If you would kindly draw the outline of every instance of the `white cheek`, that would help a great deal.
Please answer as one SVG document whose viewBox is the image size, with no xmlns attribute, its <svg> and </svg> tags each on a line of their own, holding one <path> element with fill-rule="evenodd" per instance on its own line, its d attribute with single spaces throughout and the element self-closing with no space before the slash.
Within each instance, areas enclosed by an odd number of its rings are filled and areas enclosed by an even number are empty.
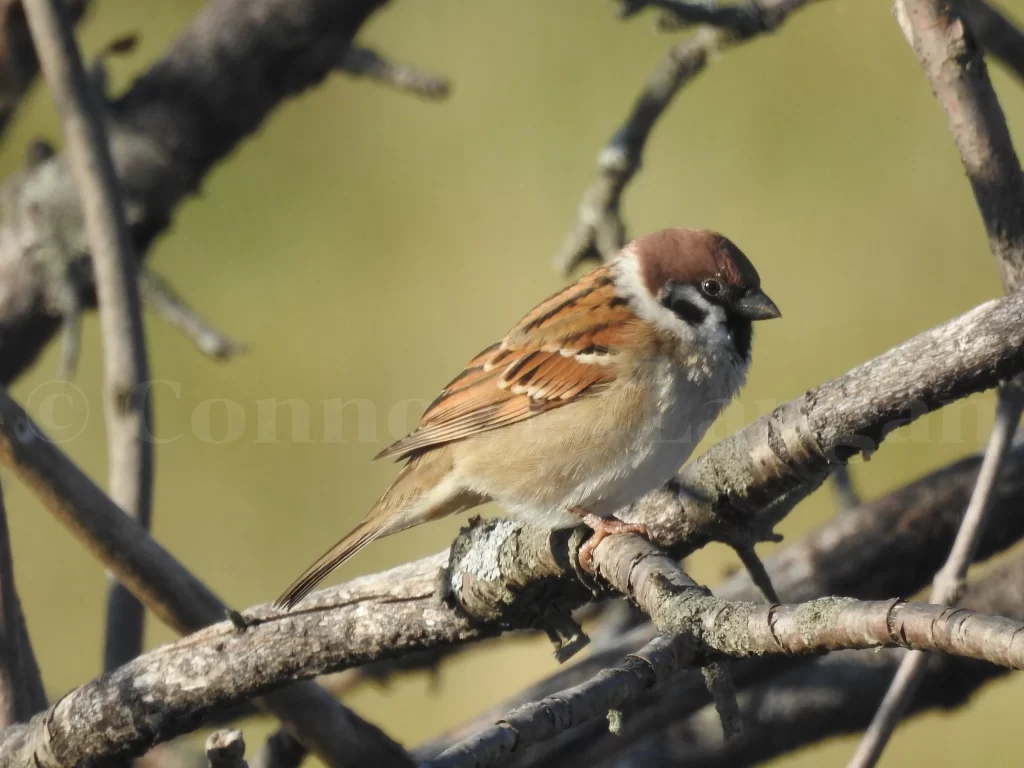
<svg viewBox="0 0 1024 768">
<path fill-rule="evenodd" d="M 613 266 L 613 276 L 620 289 L 621 295 L 630 297 L 630 306 L 640 318 L 686 342 L 692 343 L 697 340 L 694 327 L 684 321 L 653 298 L 643 283 L 635 256 L 626 249 Z M 694 290 L 699 302 L 699 307 L 711 306 Z M 709 314 L 706 322 L 711 319 Z"/>
</svg>

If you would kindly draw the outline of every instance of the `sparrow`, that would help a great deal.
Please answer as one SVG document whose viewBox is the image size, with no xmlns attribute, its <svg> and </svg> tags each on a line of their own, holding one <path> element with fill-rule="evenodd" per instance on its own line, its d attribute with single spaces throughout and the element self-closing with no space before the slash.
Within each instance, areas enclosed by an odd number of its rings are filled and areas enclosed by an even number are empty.
<svg viewBox="0 0 1024 768">
<path fill-rule="evenodd" d="M 675 228 L 643 236 L 626 245 L 615 257 L 535 307 L 498 342 L 479 353 L 427 408 L 415 430 L 374 457 L 406 460 L 405 466 L 363 521 L 310 567 L 275 601 L 278 607 L 291 608 L 334 569 L 375 539 L 494 500 L 520 519 L 557 528 L 584 523 L 595 531 L 580 549 L 580 564 L 590 570 L 594 548 L 607 534 L 647 532 L 642 524 L 624 522 L 613 515 L 645 494 L 663 485 L 677 472 L 720 412 L 744 384 L 751 359 L 752 322 L 782 316 L 774 302 L 761 290 L 759 274 L 745 255 L 729 239 L 713 231 Z"/>
</svg>

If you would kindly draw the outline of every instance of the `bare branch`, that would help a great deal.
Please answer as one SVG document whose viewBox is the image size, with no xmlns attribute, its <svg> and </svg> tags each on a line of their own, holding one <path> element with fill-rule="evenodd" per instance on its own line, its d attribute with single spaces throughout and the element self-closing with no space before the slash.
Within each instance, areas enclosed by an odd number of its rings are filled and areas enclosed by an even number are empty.
<svg viewBox="0 0 1024 768">
<path fill-rule="evenodd" d="M 444 562 L 444 554 L 310 595 L 293 613 L 281 614 L 266 606 L 249 610 L 245 630 L 228 621 L 151 652 L 63 697 L 58 704 L 26 725 L 9 728 L 0 747 L 0 760 L 19 760 L 40 745 L 39 730 L 46 728 L 48 758 L 64 764 L 131 757 L 160 739 L 168 738 L 194 727 L 205 714 L 289 680 L 311 676 L 411 650 L 471 641 L 509 627 L 535 624 L 556 606 L 580 604 L 589 592 L 576 578 L 566 547 L 570 537 L 500 519 L 469 530 L 454 545 L 445 579 L 445 598 L 437 593 L 436 571 Z M 1015 642 L 1024 625 L 1007 619 L 894 600 L 874 603 L 832 597 L 803 604 L 774 606 L 720 600 L 692 583 L 673 561 L 640 536 L 610 536 L 594 552 L 596 567 L 612 587 L 630 595 L 649 614 L 660 631 L 681 636 L 683 663 L 697 665 L 720 658 L 768 654 L 811 654 L 840 649 L 900 646 L 943 651 L 1013 667 L 1024 666 L 1024 643 Z M 117 739 L 108 737 L 116 723 Z"/>
<path fill-rule="evenodd" d="M 534 744 L 552 739 L 560 733 L 590 720 L 605 717 L 609 710 L 617 709 L 640 696 L 642 692 L 664 682 L 680 667 L 679 652 L 684 649 L 678 639 L 656 637 L 640 650 L 626 657 L 616 666 L 604 670 L 584 683 L 560 691 L 510 712 L 498 721 L 449 748 L 434 759 L 421 764 L 420 768 L 472 768 L 496 764 L 511 753 L 524 750 Z"/>
<path fill-rule="evenodd" d="M 946 605 L 955 603 L 963 592 L 968 568 L 973 562 L 987 524 L 997 478 L 1024 409 L 1024 392 L 1014 383 L 1001 389 L 995 422 L 972 495 L 948 559 L 937 575 L 929 599 L 933 604 Z M 850 768 L 869 768 L 877 763 L 892 734 L 907 710 L 925 674 L 926 655 L 914 651 L 904 658 L 872 721 L 849 764 Z"/>
<path fill-rule="evenodd" d="M 143 270 L 139 276 L 142 300 L 160 316 L 190 339 L 202 353 L 214 359 L 225 360 L 245 351 L 245 345 L 233 341 L 212 326 L 194 310 L 187 303 L 166 280 L 150 270 Z"/>
<path fill-rule="evenodd" d="M 167 52 L 118 99 L 109 105 L 107 125 L 137 259 L 143 259 L 151 243 L 169 224 L 179 202 L 195 191 L 206 173 L 258 127 L 283 100 L 316 84 L 336 71 L 339 52 L 346 49 L 363 23 L 386 0 L 249 0 L 241 5 L 234 0 L 210 0 Z M 58 156 L 9 178 L 0 188 L 0 266 L 6 278 L 0 286 L 0 383 L 9 383 L 30 364 L 57 330 L 66 311 L 68 288 L 65 277 L 72 266 L 85 261 L 88 250 L 80 201 L 65 157 Z M 97 298 L 88 284 L 78 297 L 83 307 L 91 307 Z"/>
<path fill-rule="evenodd" d="M 842 652 L 811 663 L 798 663 L 740 695 L 746 729 L 740 737 L 724 744 L 712 725 L 714 714 L 706 709 L 692 718 L 687 706 L 665 726 L 652 732 L 630 727 L 631 720 L 620 739 L 607 739 L 574 752 L 559 765 L 569 768 L 611 765 L 635 755 L 643 755 L 644 765 L 653 767 L 685 765 L 689 768 L 728 768 L 759 763 L 832 736 L 858 732 L 868 724 L 897 666 L 908 652 L 888 649 L 874 652 Z M 982 685 L 1006 675 L 1006 669 L 939 654 L 930 654 L 922 687 L 911 705 L 914 712 L 964 706 Z M 1017 557 L 987 576 L 966 593 L 960 607 L 1024 619 L 1024 593 L 1018 588 L 1024 578 L 1024 557 Z M 670 687 L 679 685 L 679 678 L 673 679 Z"/>
<path fill-rule="evenodd" d="M 61 0 L 22 0 L 40 63 L 63 121 L 70 165 L 79 190 L 96 279 L 103 343 L 105 379 L 105 410 L 108 439 L 110 497 L 146 530 L 151 522 L 153 462 L 149 376 L 135 261 L 120 199 L 119 185 L 109 151 L 102 105 L 85 72 L 69 18 Z M 135 657 L 142 650 L 144 615 L 142 605 L 121 585 L 114 581 L 109 590 L 104 667 L 108 671 Z"/>
<path fill-rule="evenodd" d="M 192 632 L 224 618 L 225 604 L 125 514 L 72 462 L 44 434 L 6 393 L 0 390 L 0 462 L 14 472 L 37 495 L 45 506 L 86 545 L 154 614 L 181 634 Z M 343 764 L 343 756 L 383 765 L 407 765 L 403 750 L 378 729 L 347 710 L 331 694 L 313 683 L 298 683 L 272 691 L 259 699 L 259 707 L 279 718 L 307 748 L 331 764 Z M 147 707 L 141 707 L 135 716 L 142 717 Z"/>
<path fill-rule="evenodd" d="M 39 669 L 31 644 L 14 581 L 13 559 L 6 513 L 2 492 L 0 490 L 0 729 L 15 723 L 27 721 L 31 716 L 46 708 L 47 702 Z"/>
<path fill-rule="evenodd" d="M 959 6 L 937 0 L 898 0 L 896 7 L 897 19 L 930 82 L 933 92 L 946 113 L 948 125 L 970 183 L 989 238 L 990 249 L 997 259 L 1005 290 L 1010 293 L 1024 286 L 1024 173 L 1014 150 L 1003 112 L 989 78 L 983 56 L 960 13 Z"/>
<path fill-rule="evenodd" d="M 735 29 L 706 27 L 671 48 L 650 78 L 634 105 L 626 121 L 598 155 L 598 177 L 585 192 L 575 220 L 555 259 L 555 267 L 566 273 L 582 262 L 591 259 L 610 259 L 627 240 L 621 212 L 622 194 L 639 169 L 644 148 L 654 125 L 681 88 L 704 70 L 712 56 L 763 32 L 777 28 L 792 13 L 813 0 L 748 0 L 718 12 L 757 21 L 741 31 Z M 637 3 L 626 2 L 626 10 Z"/>
<path fill-rule="evenodd" d="M 834 519 L 770 557 L 764 565 L 782 594 L 788 601 L 803 601 L 834 594 L 870 599 L 919 592 L 942 562 L 957 532 L 978 474 L 981 457 L 965 459 L 931 474 L 887 496 Z M 611 737 L 600 723 L 594 721 L 516 759 L 519 766 L 573 765 L 586 766 L 596 757 L 621 753 L 628 741 L 635 742 L 692 713 L 709 701 L 700 676 L 692 671 L 674 677 L 671 684 L 644 698 L 632 708 L 625 706 L 626 724 L 621 737 Z M 480 732 L 509 712 L 590 680 L 655 637 L 655 629 L 649 624 L 619 635 L 600 652 L 525 689 L 510 700 L 416 750 L 419 759 L 432 758 L 474 732 Z M 1024 445 L 1012 450 L 999 476 L 990 523 L 976 555 L 987 558 L 1008 548 L 1024 536 L 1024 517 L 1018 513 L 1024 498 Z M 714 591 L 718 597 L 731 600 L 757 600 L 760 594 L 747 573 L 741 571 Z M 784 670 L 778 659 L 753 668 L 747 661 L 733 668 L 742 687 Z M 974 609 L 1003 615 L 997 604 L 971 603 Z"/>
<path fill-rule="evenodd" d="M 338 65 L 338 69 L 354 77 L 365 77 L 400 90 L 431 100 L 443 100 L 449 95 L 451 88 L 449 80 L 442 76 L 420 71 L 408 66 L 392 63 L 372 49 L 353 46 L 345 51 Z"/>
</svg>

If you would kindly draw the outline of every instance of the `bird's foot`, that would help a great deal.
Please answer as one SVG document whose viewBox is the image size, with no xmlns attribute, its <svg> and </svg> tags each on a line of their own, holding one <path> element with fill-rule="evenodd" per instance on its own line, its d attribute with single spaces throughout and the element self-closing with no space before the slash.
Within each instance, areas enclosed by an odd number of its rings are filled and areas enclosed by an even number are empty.
<svg viewBox="0 0 1024 768">
<path fill-rule="evenodd" d="M 586 572 L 596 575 L 593 566 L 593 553 L 597 546 L 609 535 L 627 534 L 632 533 L 647 537 L 648 532 L 646 526 L 641 523 L 628 523 L 618 519 L 601 517 L 584 510 L 574 510 L 585 524 L 593 530 L 593 534 L 583 544 L 580 548 L 578 554 L 580 565 Z"/>
</svg>

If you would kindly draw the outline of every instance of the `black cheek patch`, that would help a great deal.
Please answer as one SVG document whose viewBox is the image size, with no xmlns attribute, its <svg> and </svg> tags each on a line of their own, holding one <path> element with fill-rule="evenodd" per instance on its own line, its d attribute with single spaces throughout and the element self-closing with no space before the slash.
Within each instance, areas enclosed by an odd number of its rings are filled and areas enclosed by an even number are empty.
<svg viewBox="0 0 1024 768">
<path fill-rule="evenodd" d="M 693 302 L 677 287 L 671 287 L 661 303 L 684 321 L 692 325 L 699 325 L 707 318 L 707 312 L 701 307 Z"/>
</svg>

